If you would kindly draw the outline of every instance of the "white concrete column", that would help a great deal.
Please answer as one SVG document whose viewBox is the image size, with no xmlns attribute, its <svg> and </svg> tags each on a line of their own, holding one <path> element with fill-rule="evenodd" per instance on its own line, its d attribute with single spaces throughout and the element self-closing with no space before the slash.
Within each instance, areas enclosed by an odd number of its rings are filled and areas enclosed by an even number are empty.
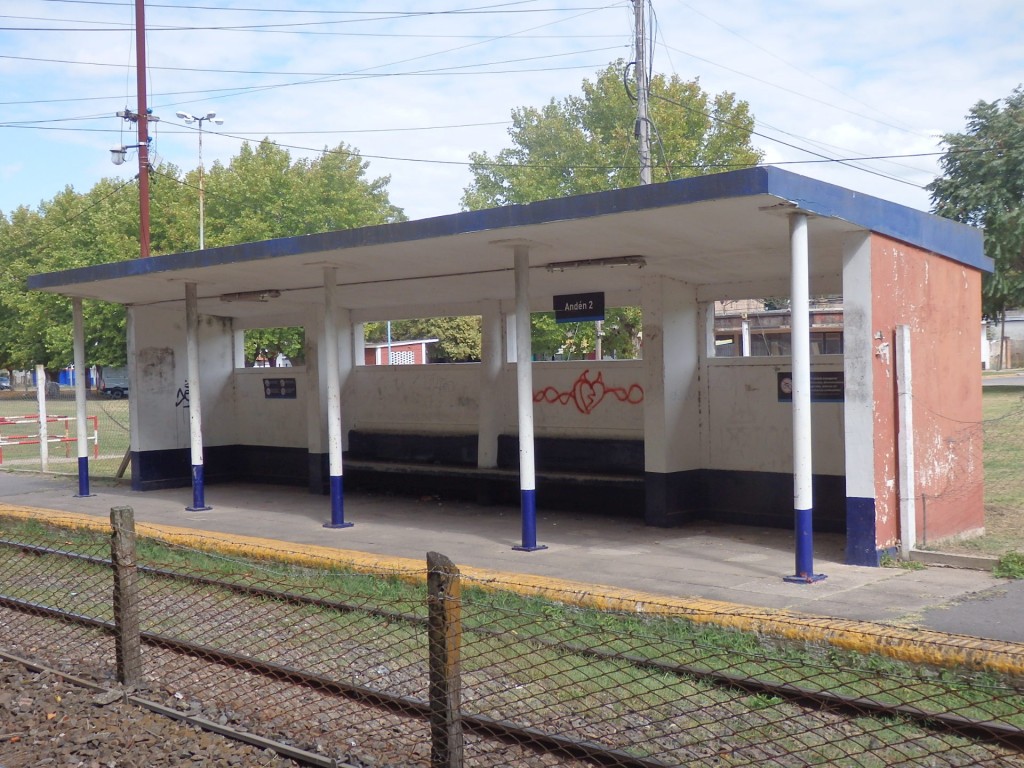
<svg viewBox="0 0 1024 768">
<path fill-rule="evenodd" d="M 699 446 L 693 438 L 697 422 L 697 375 L 699 356 L 698 309 L 695 286 L 666 278 L 656 276 L 645 278 L 643 286 L 643 326 L 645 467 L 648 472 L 667 473 L 696 468 L 699 464 Z"/>
<path fill-rule="evenodd" d="M 644 398 L 643 405 L 646 483 L 645 521 L 651 525 L 668 526 L 691 515 L 697 508 L 696 472 L 701 466 L 702 449 L 699 404 L 699 367 L 703 356 L 714 355 L 713 322 L 705 322 L 699 312 L 695 286 L 657 275 L 644 278 L 642 290 L 643 327 Z"/>
<path fill-rule="evenodd" d="M 89 486 L 88 452 L 87 389 L 88 370 L 86 366 L 84 334 L 84 323 L 82 301 L 81 297 L 73 297 L 72 301 L 73 323 L 73 349 L 75 380 L 74 384 L 76 408 L 76 442 L 77 448 L 79 497 L 90 497 Z"/>
<path fill-rule="evenodd" d="M 203 511 L 211 509 L 205 503 L 205 489 L 202 422 L 200 373 L 199 358 L 199 318 L 197 302 L 197 284 L 187 282 L 185 287 L 186 313 L 186 349 L 189 396 L 189 426 L 192 475 L 193 502 L 188 511 Z"/>
<path fill-rule="evenodd" d="M 813 493 L 809 311 L 809 252 L 808 215 L 794 212 L 790 217 L 791 285 L 790 297 L 791 303 L 792 406 L 794 489 L 795 574 L 786 580 L 804 583 L 820 580 L 825 576 L 813 573 Z"/>
<path fill-rule="evenodd" d="M 516 347 L 517 397 L 522 527 L 522 542 L 515 549 L 530 551 L 547 548 L 537 544 L 536 527 L 536 480 L 535 473 L 532 354 L 529 282 L 529 248 L 525 245 L 514 245 L 514 263 L 516 306 Z"/>
<path fill-rule="evenodd" d="M 499 301 L 495 300 L 486 303 L 481 314 L 481 346 L 479 419 L 478 432 L 478 468 L 495 468 L 498 464 L 498 440 L 502 424 L 502 389 L 501 385 L 504 361 L 503 328 L 504 319 Z"/>
<path fill-rule="evenodd" d="M 339 351 L 336 268 L 324 267 L 324 302 L 325 343 L 322 357 L 324 364 L 327 387 L 328 444 L 331 505 L 331 520 L 323 526 L 330 528 L 344 528 L 352 526 L 344 520 L 344 499 L 342 479 L 342 452 L 341 389 L 339 361 Z"/>
<path fill-rule="evenodd" d="M 751 340 L 749 319 L 743 318 L 741 324 L 741 357 L 751 357 Z"/>
<path fill-rule="evenodd" d="M 37 407 L 39 430 L 38 436 L 41 471 L 48 472 L 48 429 L 46 395 L 46 386 L 47 380 L 44 366 L 37 363 L 36 368 Z"/>
<path fill-rule="evenodd" d="M 873 302 L 870 236 L 864 233 L 852 233 L 843 242 L 844 366 L 844 399 L 846 502 L 846 564 L 878 566 L 876 521 L 875 460 L 875 432 L 874 365 L 876 340 L 872 312 Z"/>
</svg>

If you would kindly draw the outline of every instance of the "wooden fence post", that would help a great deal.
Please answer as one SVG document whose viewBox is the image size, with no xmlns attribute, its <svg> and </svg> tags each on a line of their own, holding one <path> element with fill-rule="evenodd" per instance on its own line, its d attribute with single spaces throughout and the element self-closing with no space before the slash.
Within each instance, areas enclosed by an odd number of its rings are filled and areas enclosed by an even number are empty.
<svg viewBox="0 0 1024 768">
<path fill-rule="evenodd" d="M 113 601 L 115 628 L 115 640 L 117 675 L 119 682 L 127 686 L 138 686 L 142 681 L 142 669 L 136 551 L 136 539 L 133 508 L 126 506 L 111 508 L 110 515 L 112 529 L 111 546 L 111 555 L 113 566 Z"/>
<path fill-rule="evenodd" d="M 461 587 L 459 571 L 448 557 L 431 551 L 427 554 L 428 584 L 429 697 L 431 730 L 431 768 L 463 768 L 463 735 L 461 719 L 461 690 L 460 667 L 461 627 Z"/>
</svg>

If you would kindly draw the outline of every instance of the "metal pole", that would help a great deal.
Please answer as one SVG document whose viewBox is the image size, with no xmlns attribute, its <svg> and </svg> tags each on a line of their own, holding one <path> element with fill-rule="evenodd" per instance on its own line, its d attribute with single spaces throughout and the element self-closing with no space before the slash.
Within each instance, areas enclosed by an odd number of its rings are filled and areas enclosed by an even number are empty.
<svg viewBox="0 0 1024 768">
<path fill-rule="evenodd" d="M 205 211 L 204 198 L 204 170 L 202 154 L 203 120 L 206 118 L 199 118 L 199 188 L 199 249 L 203 250 L 205 247 L 204 228 Z"/>
<path fill-rule="evenodd" d="M 327 528 L 343 528 L 352 527 L 353 523 L 344 521 L 341 403 L 337 312 L 336 307 L 336 269 L 332 267 L 324 267 L 325 326 L 325 345 L 324 356 L 327 384 L 327 404 L 330 488 L 331 502 L 331 521 L 323 525 Z"/>
<path fill-rule="evenodd" d="M 896 329 L 895 347 L 898 408 L 898 443 L 901 555 L 907 559 L 916 545 L 916 486 L 913 409 L 913 390 L 911 360 L 911 334 L 909 325 L 898 325 Z"/>
<path fill-rule="evenodd" d="M 82 299 L 78 297 L 72 297 L 73 321 L 73 352 L 75 379 L 74 383 L 76 407 L 76 437 L 78 464 L 78 497 L 91 497 L 89 483 L 86 386 L 87 380 L 87 372 L 85 359 L 84 326 Z"/>
<path fill-rule="evenodd" d="M 44 473 L 48 471 L 48 428 L 46 402 L 46 387 L 47 383 L 45 369 L 42 364 L 36 364 L 37 405 L 39 426 L 39 446 L 41 469 Z"/>
<path fill-rule="evenodd" d="M 197 302 L 197 287 L 195 283 L 186 283 L 186 333 L 188 388 L 189 392 L 189 417 L 191 452 L 193 502 L 187 511 L 205 511 L 212 508 L 205 504 L 205 489 L 202 428 L 200 374 L 199 365 L 199 343 L 198 338 L 199 320 Z"/>
<path fill-rule="evenodd" d="M 140 208 L 140 257 L 150 257 L 150 222 L 148 132 L 147 124 L 148 118 L 146 79 L 147 75 L 144 0 L 135 0 L 136 24 L 138 123 L 138 145 Z"/>
<path fill-rule="evenodd" d="M 514 250 L 516 313 L 516 358 L 521 503 L 522 537 L 521 545 L 512 548 L 521 551 L 535 551 L 548 548 L 537 544 L 536 527 L 536 493 L 533 406 L 532 348 L 529 294 L 529 251 L 526 245 L 515 245 Z"/>
<path fill-rule="evenodd" d="M 639 146 L 640 176 L 641 184 L 652 184 L 652 177 L 648 107 L 648 98 L 649 90 L 646 47 L 646 30 L 644 18 L 644 5 L 647 0 L 634 0 L 635 22 L 635 42 L 636 56 L 635 66 L 637 82 L 637 122 L 635 131 Z"/>
<path fill-rule="evenodd" d="M 787 582 L 810 583 L 822 580 L 826 576 L 813 573 L 813 524 L 811 398 L 809 314 L 809 255 L 807 214 L 794 212 L 790 217 L 791 273 L 791 325 L 794 491 L 795 575 L 784 578 Z"/>
</svg>

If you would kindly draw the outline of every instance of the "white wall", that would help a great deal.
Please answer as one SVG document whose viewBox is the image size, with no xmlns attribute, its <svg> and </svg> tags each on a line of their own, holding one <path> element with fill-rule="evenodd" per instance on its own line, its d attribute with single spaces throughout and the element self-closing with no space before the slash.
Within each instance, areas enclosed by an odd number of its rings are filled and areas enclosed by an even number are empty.
<svg viewBox="0 0 1024 768">
<path fill-rule="evenodd" d="M 791 473 L 793 468 L 792 407 L 790 402 L 779 402 L 777 373 L 791 370 L 790 358 L 749 358 L 708 360 L 708 376 L 711 395 L 708 413 L 708 468 L 717 469 Z M 812 431 L 813 473 L 842 476 L 845 471 L 843 403 L 813 402 L 812 407 Z M 812 358 L 812 372 L 844 370 L 840 355 Z"/>
<path fill-rule="evenodd" d="M 235 425 L 233 442 L 242 445 L 287 447 L 305 449 L 307 445 L 307 401 L 309 389 L 307 381 L 307 372 L 304 366 L 282 368 L 260 368 L 238 369 L 233 372 L 235 399 Z M 297 390 L 296 399 L 274 398 L 265 398 L 264 379 L 295 378 Z"/>
<path fill-rule="evenodd" d="M 143 451 L 189 447 L 189 422 L 185 396 L 188 379 L 184 313 L 149 307 L 130 308 L 129 361 L 132 450 Z M 221 445 L 234 443 L 233 336 L 230 319 L 200 315 L 199 342 L 204 425 L 204 445 Z"/>
<path fill-rule="evenodd" d="M 535 363 L 533 374 L 535 435 L 542 436 L 643 439 L 644 419 L 644 363 L 638 360 L 618 361 L 576 361 Z M 515 421 L 516 413 L 514 406 L 506 411 L 505 432 L 515 434 L 518 430 Z"/>
<path fill-rule="evenodd" d="M 353 371 L 343 407 L 347 429 L 460 434 L 476 434 L 480 416 L 480 365 L 472 364 L 435 364 L 418 366 L 358 367 Z M 643 416 L 642 361 L 570 361 L 534 363 L 535 433 L 540 436 L 643 439 Z M 517 434 L 514 367 L 506 365 L 500 384 L 500 433 Z"/>
<path fill-rule="evenodd" d="M 358 366 L 351 371 L 342 406 L 345 429 L 369 431 L 405 431 L 421 433 L 476 434 L 479 417 L 479 364 L 468 363 L 401 366 Z"/>
</svg>

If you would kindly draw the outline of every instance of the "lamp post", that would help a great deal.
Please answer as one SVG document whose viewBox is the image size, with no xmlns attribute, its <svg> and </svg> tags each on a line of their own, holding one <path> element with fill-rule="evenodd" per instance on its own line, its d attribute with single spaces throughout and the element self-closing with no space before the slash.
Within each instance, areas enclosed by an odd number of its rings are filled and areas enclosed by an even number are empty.
<svg viewBox="0 0 1024 768">
<path fill-rule="evenodd" d="M 199 249 L 203 250 L 205 246 L 204 229 L 204 219 L 205 215 L 204 206 L 204 170 L 202 156 L 202 146 L 203 122 L 208 120 L 218 125 L 222 125 L 225 119 L 217 117 L 215 112 L 209 112 L 201 117 L 180 111 L 175 114 L 187 124 L 198 123 L 199 147 Z"/>
</svg>

